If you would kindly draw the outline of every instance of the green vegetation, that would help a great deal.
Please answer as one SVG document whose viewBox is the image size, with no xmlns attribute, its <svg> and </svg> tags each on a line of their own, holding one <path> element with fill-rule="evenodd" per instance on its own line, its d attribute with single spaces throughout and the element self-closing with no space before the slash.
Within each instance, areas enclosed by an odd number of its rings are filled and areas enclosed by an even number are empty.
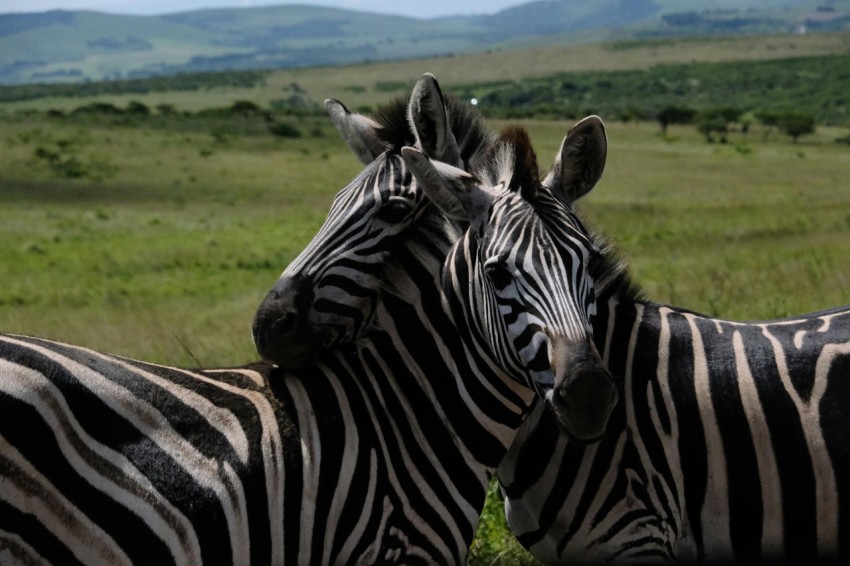
<svg viewBox="0 0 850 566">
<path fill-rule="evenodd" d="M 844 34 L 783 35 L 764 38 L 736 37 L 704 39 L 636 41 L 580 45 L 560 45 L 518 50 L 501 49 L 458 57 L 443 57 L 420 60 L 414 64 L 408 61 L 258 72 L 253 71 L 192 74 L 75 84 L 35 85 L 0 87 L 0 102 L 6 110 L 32 109 L 68 111 L 88 102 L 106 102 L 123 107 L 132 99 L 154 108 L 165 103 L 181 111 L 198 111 L 206 108 L 226 106 L 241 98 L 266 106 L 277 104 L 305 107 L 320 107 L 323 100 L 329 97 L 343 98 L 350 108 L 378 105 L 393 95 L 405 95 L 424 70 L 435 73 L 449 92 L 457 92 L 457 87 L 496 84 L 511 85 L 569 73 L 627 71 L 644 71 L 656 66 L 735 61 L 765 61 L 823 56 L 847 57 L 850 52 L 850 36 Z"/>
<path fill-rule="evenodd" d="M 186 91 L 193 92 L 215 88 L 233 87 L 240 88 L 252 88 L 261 84 L 268 73 L 261 71 L 243 71 L 239 72 L 226 72 L 188 73 L 146 78 L 75 83 L 44 83 L 13 85 L 0 87 L 0 102 L 31 100 L 47 97 L 72 97 L 79 98 L 119 94 L 137 94 L 160 93 L 172 91 Z"/>
<path fill-rule="evenodd" d="M 819 56 L 780 60 L 657 65 L 645 70 L 564 73 L 520 81 L 503 81 L 471 85 L 454 89 L 464 97 L 477 98 L 481 109 L 493 116 L 514 117 L 573 117 L 593 113 L 609 116 L 636 115 L 652 119 L 661 108 L 682 110 L 682 106 L 698 110 L 712 109 L 721 101 L 733 101 L 739 113 L 767 109 L 791 108 L 812 114 L 820 124 L 843 124 L 850 121 L 850 102 L 845 87 L 850 83 L 850 56 Z M 713 118 L 722 118 L 731 123 L 727 115 L 718 116 L 716 111 Z"/>
<path fill-rule="evenodd" d="M 579 206 L 590 222 L 613 240 L 650 298 L 719 316 L 748 320 L 778 317 L 850 303 L 850 188 L 847 176 L 850 140 L 846 94 L 835 89 L 847 76 L 846 39 L 825 36 L 789 39 L 650 42 L 484 54 L 462 59 L 262 73 L 240 87 L 240 72 L 209 76 L 207 85 L 194 89 L 175 77 L 172 90 L 144 90 L 149 80 L 125 81 L 132 89 L 108 95 L 109 84 L 92 82 L 86 95 L 61 97 L 65 86 L 44 87 L 48 97 L 0 104 L 0 311 L 0 330 L 44 336 L 159 363 L 214 366 L 246 363 L 256 358 L 249 331 L 252 313 L 286 264 L 304 248 L 323 220 L 334 194 L 361 170 L 322 111 L 321 99 L 336 96 L 355 109 L 407 91 L 423 70 L 434 70 L 447 91 L 479 96 L 496 129 L 509 123 L 497 117 L 524 106 L 503 107 L 485 102 L 521 92 L 555 95 L 572 90 L 571 102 L 540 108 L 545 116 L 565 116 L 589 110 L 604 112 L 610 143 L 608 166 L 601 185 Z M 474 564 L 524 564 L 532 561 L 505 529 L 501 503 L 493 487 L 469 561 Z M 512 118 L 529 127 L 542 166 L 548 166 L 572 120 Z M 743 53 L 764 58 L 764 63 L 709 64 Z M 728 142 L 707 144 L 697 126 L 713 119 L 712 139 Z M 808 116 L 817 116 L 817 129 L 808 133 Z M 816 56 L 788 60 L 789 52 Z M 564 74 L 560 65 L 584 71 Z"/>
</svg>

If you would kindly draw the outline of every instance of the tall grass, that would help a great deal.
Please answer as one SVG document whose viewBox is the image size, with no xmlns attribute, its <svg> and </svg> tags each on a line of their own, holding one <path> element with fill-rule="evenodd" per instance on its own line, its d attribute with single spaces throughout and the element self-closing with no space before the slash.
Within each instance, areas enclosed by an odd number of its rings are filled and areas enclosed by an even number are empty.
<svg viewBox="0 0 850 566">
<path fill-rule="evenodd" d="M 293 140 L 264 134 L 154 128 L 52 120 L 34 115 L 5 119 L 0 141 L 0 330 L 44 336 L 159 363 L 210 366 L 247 363 L 255 358 L 249 331 L 253 311 L 287 263 L 305 246 L 323 220 L 334 194 L 361 169 L 326 120 L 300 122 L 305 135 Z M 692 128 L 673 128 L 662 138 L 653 124 L 608 124 L 609 158 L 603 181 L 579 207 L 593 226 L 611 237 L 649 298 L 733 319 L 765 319 L 850 303 L 850 152 L 831 142 L 840 132 L 826 129 L 794 146 L 779 137 L 763 143 L 757 132 L 731 135 L 729 145 L 706 144 Z M 498 496 L 492 491 L 471 558 L 472 563 L 523 563 L 530 560 L 505 530 Z M 547 168 L 570 124 L 562 122 L 527 122 L 542 165 Z M 37 156 L 39 146 L 76 159 L 85 167 L 105 166 L 102 174 L 68 178 Z"/>
</svg>

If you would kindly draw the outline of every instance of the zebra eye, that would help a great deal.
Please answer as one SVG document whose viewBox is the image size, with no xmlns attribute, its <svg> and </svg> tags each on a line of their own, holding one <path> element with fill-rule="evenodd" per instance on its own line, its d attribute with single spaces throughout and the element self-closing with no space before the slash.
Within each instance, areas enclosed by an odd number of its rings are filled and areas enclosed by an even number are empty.
<svg viewBox="0 0 850 566">
<path fill-rule="evenodd" d="M 487 262 L 484 267 L 484 272 L 498 290 L 503 289 L 513 282 L 514 276 L 512 272 L 505 263 L 498 261 L 491 262 Z"/>
<path fill-rule="evenodd" d="M 390 200 L 377 212 L 376 217 L 383 221 L 392 224 L 400 222 L 407 217 L 412 207 L 405 201 L 401 200 Z"/>
</svg>

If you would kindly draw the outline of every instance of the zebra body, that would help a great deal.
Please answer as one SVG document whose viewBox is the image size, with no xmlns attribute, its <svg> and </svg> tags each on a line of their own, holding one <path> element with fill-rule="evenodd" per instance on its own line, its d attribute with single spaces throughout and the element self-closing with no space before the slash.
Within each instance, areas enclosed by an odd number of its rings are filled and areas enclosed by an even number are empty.
<svg viewBox="0 0 850 566">
<path fill-rule="evenodd" d="M 283 450 L 297 455 L 297 442 L 275 409 L 278 404 L 268 395 L 263 368 L 200 372 L 135 362 L 60 343 L 4 334 L 0 340 L 0 412 L 3 416 L 2 445 L 0 452 L 0 535 L 6 563 L 99 564 L 128 564 L 136 562 L 189 564 L 271 562 L 282 557 Z"/>
<path fill-rule="evenodd" d="M 452 372 L 427 333 L 398 335 L 380 333 L 312 368 L 286 373 L 262 364 L 234 370 L 198 371 L 149 365 L 41 339 L 3 336 L 0 407 L 5 423 L 0 463 L 0 538 L 14 562 L 113 564 L 145 563 L 170 564 L 434 563 L 461 563 L 474 534 L 488 479 L 510 442 L 530 399 L 530 394 L 512 390 L 513 382 L 501 387 L 498 410 L 486 415 L 459 400 Z M 418 352 L 427 351 L 432 359 L 418 372 L 382 374 L 381 366 L 397 366 L 415 336 Z M 499 431 L 489 432 L 490 419 L 499 420 Z M 468 389 L 493 384 L 466 383 Z"/>
<path fill-rule="evenodd" d="M 623 402 L 614 409 L 605 437 L 596 445 L 583 446 L 562 435 L 542 406 L 532 412 L 498 472 L 506 502 L 507 522 L 522 544 L 544 563 L 592 563 L 809 563 L 846 561 L 850 555 L 850 517 L 842 509 L 850 492 L 850 312 L 848 307 L 782 320 L 748 323 L 720 320 L 644 300 L 609 250 L 604 250 L 591 267 L 597 298 L 593 337 L 607 368 L 616 378 Z"/>
</svg>

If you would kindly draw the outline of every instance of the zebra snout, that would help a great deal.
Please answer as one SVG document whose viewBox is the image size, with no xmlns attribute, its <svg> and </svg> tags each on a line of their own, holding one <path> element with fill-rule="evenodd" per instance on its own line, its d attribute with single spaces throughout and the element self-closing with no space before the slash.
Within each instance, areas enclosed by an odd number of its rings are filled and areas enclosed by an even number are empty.
<svg viewBox="0 0 850 566">
<path fill-rule="evenodd" d="M 572 439 L 588 443 L 598 441 L 604 433 L 611 414 L 618 401 L 618 393 L 613 377 L 603 365 L 593 345 L 574 348 L 578 355 L 572 356 L 568 363 L 562 364 L 562 371 L 557 372 L 550 401 L 560 425 Z"/>
<path fill-rule="evenodd" d="M 252 326 L 253 339 L 258 353 L 264 360 L 289 369 L 293 369 L 310 363 L 324 345 L 325 340 L 309 328 L 307 312 L 312 300 L 312 290 L 302 279 L 282 278 L 268 294 L 256 311 Z"/>
</svg>

